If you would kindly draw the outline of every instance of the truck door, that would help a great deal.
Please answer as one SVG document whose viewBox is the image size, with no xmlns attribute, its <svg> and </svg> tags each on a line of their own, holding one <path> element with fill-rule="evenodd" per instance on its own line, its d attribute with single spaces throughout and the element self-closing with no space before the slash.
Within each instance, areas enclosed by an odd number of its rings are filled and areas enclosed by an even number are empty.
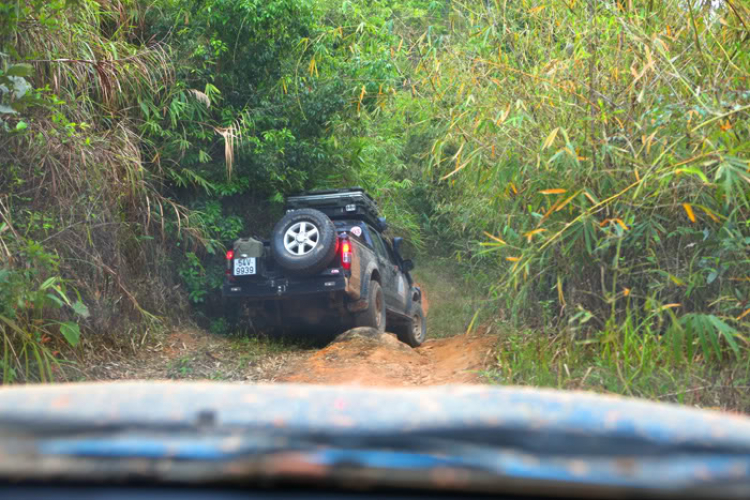
<svg viewBox="0 0 750 500">
<path fill-rule="evenodd" d="M 393 271 L 393 283 L 395 294 L 394 309 L 405 314 L 408 303 L 409 291 L 411 286 L 401 268 L 400 263 L 390 241 L 386 239 L 383 239 Z"/>
<path fill-rule="evenodd" d="M 402 313 L 404 308 L 403 304 L 406 293 L 400 293 L 399 286 L 399 280 L 403 278 L 394 259 L 393 259 L 379 233 L 370 228 L 372 239 L 379 262 L 379 268 L 381 272 L 382 280 L 382 287 L 386 296 L 386 302 L 387 308 Z"/>
</svg>

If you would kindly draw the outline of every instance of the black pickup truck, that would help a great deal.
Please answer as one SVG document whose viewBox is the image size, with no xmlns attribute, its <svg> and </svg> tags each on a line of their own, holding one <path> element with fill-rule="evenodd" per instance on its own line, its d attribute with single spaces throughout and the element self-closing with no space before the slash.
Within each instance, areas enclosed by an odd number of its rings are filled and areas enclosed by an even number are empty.
<svg viewBox="0 0 750 500">
<path fill-rule="evenodd" d="M 400 340 L 414 347 L 421 345 L 426 336 L 426 323 L 421 303 L 422 293 L 409 274 L 415 265 L 411 260 L 403 259 L 400 252 L 402 238 L 387 239 L 382 233 L 388 228 L 385 219 L 379 217 L 376 202 L 360 188 L 310 192 L 287 198 L 286 215 L 275 225 L 270 242 L 247 238 L 237 240 L 227 254 L 223 293 L 227 315 L 231 317 L 246 316 L 253 329 L 274 328 L 295 329 L 320 328 L 342 330 L 356 326 L 365 326 L 395 333 Z"/>
</svg>

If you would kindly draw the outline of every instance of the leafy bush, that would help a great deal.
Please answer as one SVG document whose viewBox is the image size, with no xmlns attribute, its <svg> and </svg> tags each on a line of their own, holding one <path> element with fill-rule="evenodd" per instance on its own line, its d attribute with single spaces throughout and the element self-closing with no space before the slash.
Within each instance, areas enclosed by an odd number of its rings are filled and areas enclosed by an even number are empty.
<svg viewBox="0 0 750 500">
<path fill-rule="evenodd" d="M 8 383 L 17 380 L 29 380 L 48 381 L 53 380 L 52 367 L 60 365 L 52 346 L 59 346 L 63 340 L 72 347 L 77 347 L 82 332 L 75 318 L 87 319 L 90 313 L 75 290 L 69 291 L 65 280 L 55 275 L 59 270 L 59 260 L 56 255 L 46 252 L 38 242 L 19 240 L 3 246 L 6 259 L 20 258 L 31 265 L 21 269 L 3 265 L 0 269 L 0 334 L 3 346 L 2 365 L 2 383 Z M 0 232 L 10 227 L 4 222 L 0 227 Z M 68 297 L 71 293 L 77 297 L 75 301 Z"/>
</svg>

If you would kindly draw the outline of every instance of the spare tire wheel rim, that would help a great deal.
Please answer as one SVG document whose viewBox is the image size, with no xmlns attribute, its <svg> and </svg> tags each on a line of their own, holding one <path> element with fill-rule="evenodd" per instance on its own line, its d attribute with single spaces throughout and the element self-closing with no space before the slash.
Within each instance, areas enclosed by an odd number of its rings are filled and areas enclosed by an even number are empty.
<svg viewBox="0 0 750 500">
<path fill-rule="evenodd" d="M 284 236 L 284 247 L 291 255 L 298 256 L 303 256 L 309 254 L 318 246 L 320 238 L 320 234 L 317 226 L 309 222 L 302 221 L 294 224 L 287 229 Z"/>
</svg>

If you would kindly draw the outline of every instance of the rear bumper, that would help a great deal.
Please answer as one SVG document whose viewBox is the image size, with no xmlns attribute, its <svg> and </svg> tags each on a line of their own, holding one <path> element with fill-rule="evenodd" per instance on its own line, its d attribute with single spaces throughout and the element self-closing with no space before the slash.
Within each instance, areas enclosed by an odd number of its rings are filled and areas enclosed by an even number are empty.
<svg viewBox="0 0 750 500">
<path fill-rule="evenodd" d="M 224 297 L 248 298 L 258 300 L 273 300 L 315 294 L 334 292 L 344 292 L 347 285 L 347 278 L 343 276 L 317 276 L 309 278 L 284 278 L 260 280 L 249 282 L 239 283 L 225 282 L 222 288 L 222 293 Z"/>
</svg>

